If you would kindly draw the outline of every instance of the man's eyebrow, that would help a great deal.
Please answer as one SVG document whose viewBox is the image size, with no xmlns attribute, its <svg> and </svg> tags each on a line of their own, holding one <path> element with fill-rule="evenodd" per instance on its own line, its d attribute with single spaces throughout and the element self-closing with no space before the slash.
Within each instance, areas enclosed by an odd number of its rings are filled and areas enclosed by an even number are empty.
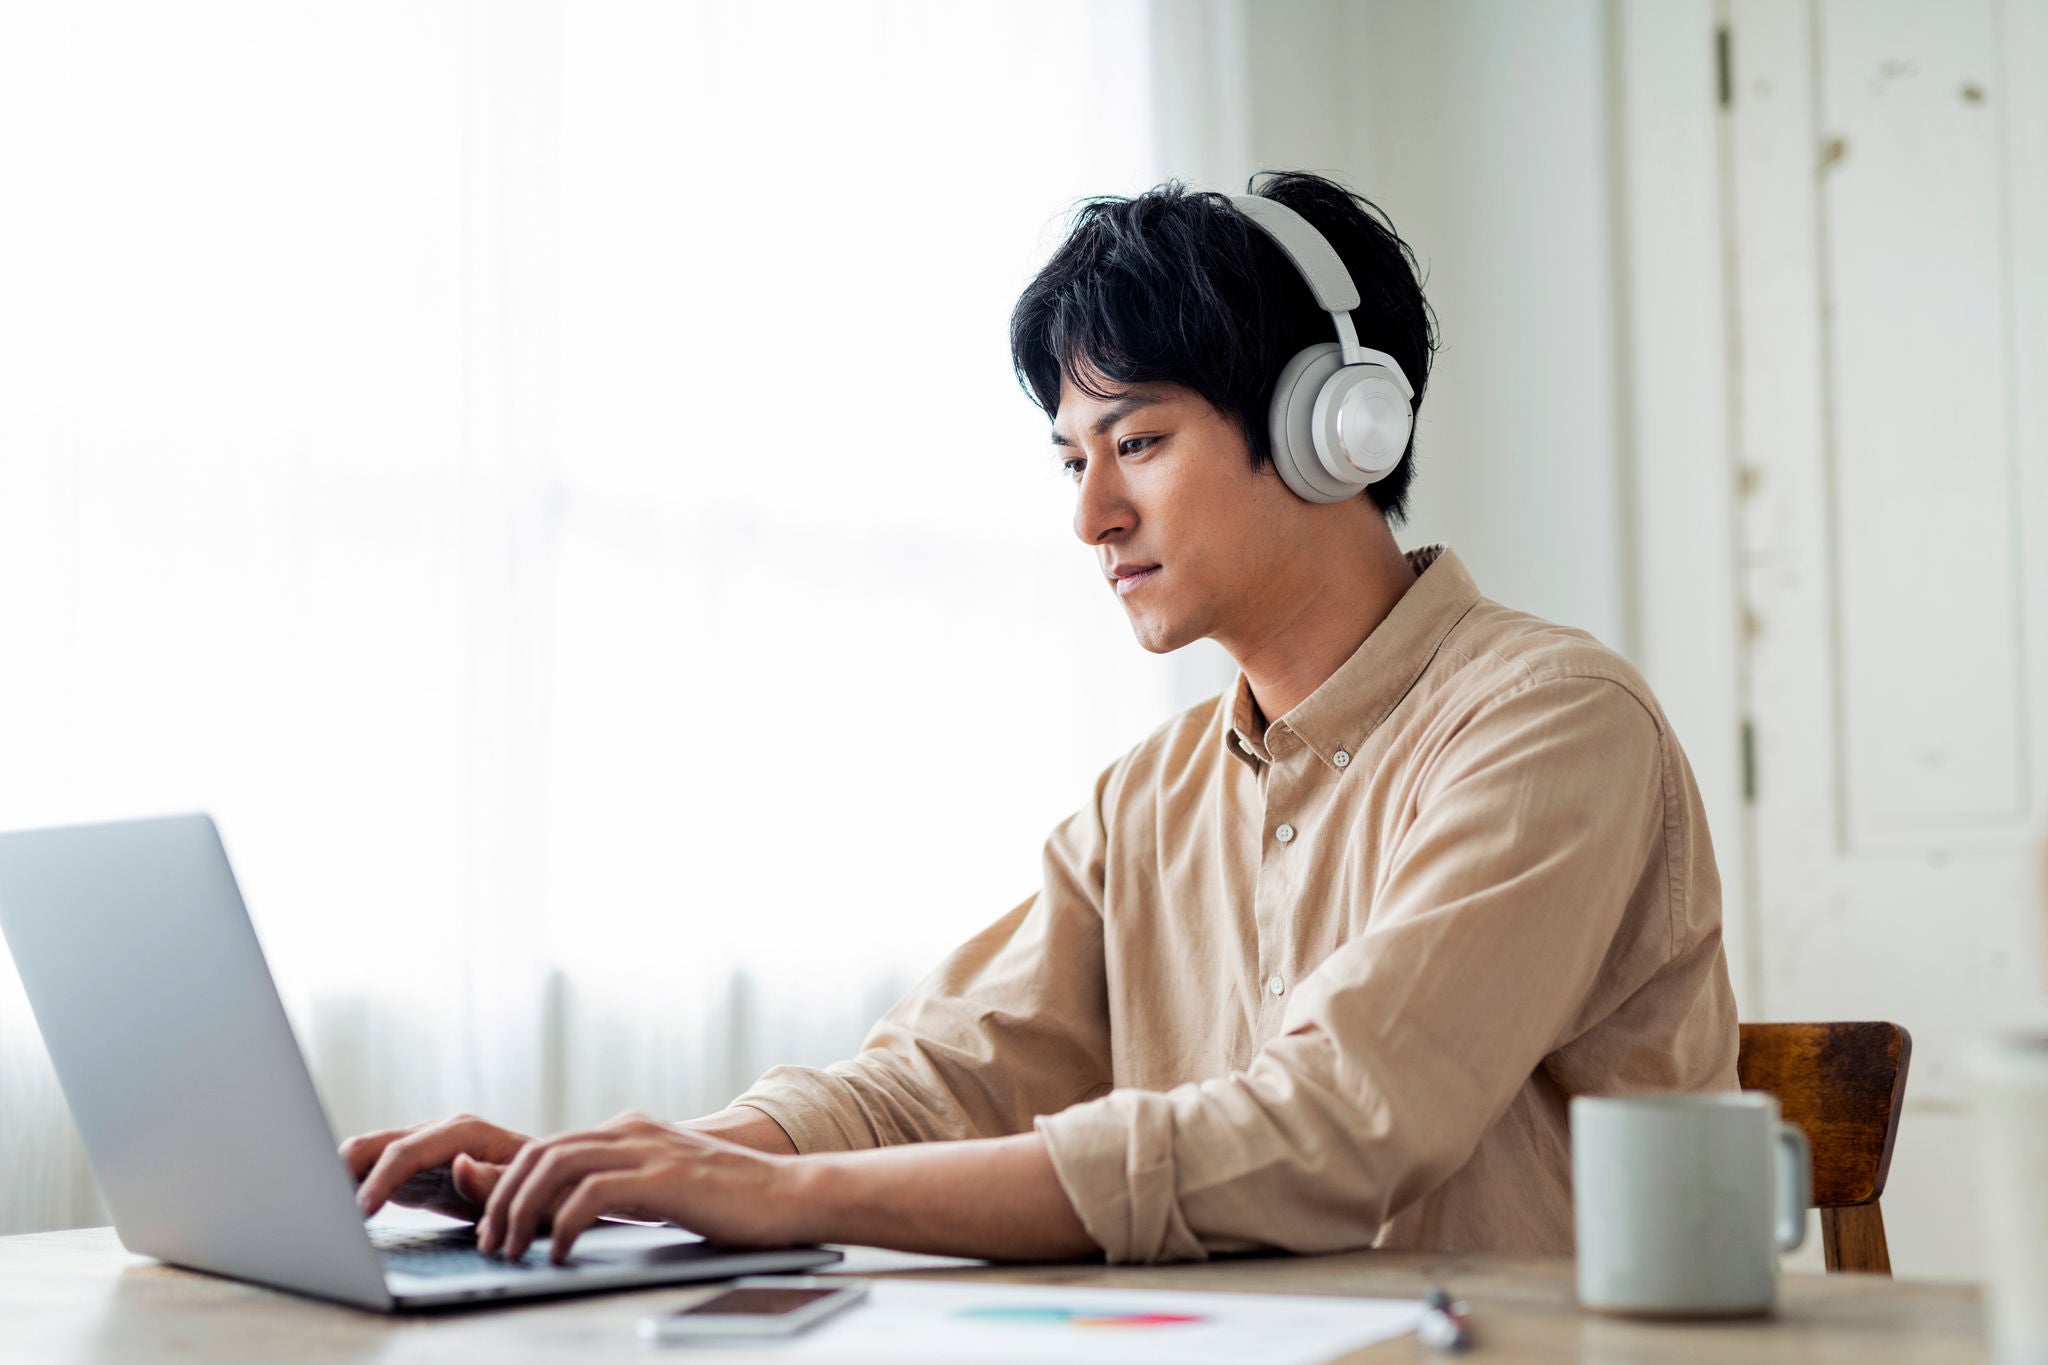
<svg viewBox="0 0 2048 1365">
<path fill-rule="evenodd" d="M 1167 401 L 1162 397 L 1134 395 L 1125 396 L 1112 403 L 1092 425 L 1091 434 L 1100 436 L 1133 412 Z M 1055 429 L 1051 434 L 1051 443 L 1056 446 L 1074 446 L 1074 442 Z"/>
</svg>

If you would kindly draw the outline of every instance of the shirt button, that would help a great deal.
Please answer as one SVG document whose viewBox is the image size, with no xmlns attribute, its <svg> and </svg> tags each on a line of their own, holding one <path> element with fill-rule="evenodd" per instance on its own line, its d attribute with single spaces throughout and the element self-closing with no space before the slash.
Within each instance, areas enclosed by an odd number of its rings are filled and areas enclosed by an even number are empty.
<svg viewBox="0 0 2048 1365">
<path fill-rule="evenodd" d="M 1283 844 L 1291 842 L 1295 835 L 1295 831 L 1291 824 L 1282 823 L 1275 831 L 1276 838 Z"/>
<path fill-rule="evenodd" d="M 1268 988 L 1273 995 L 1278 996 L 1284 993 L 1285 985 L 1282 977 L 1277 974 L 1269 979 Z"/>
<path fill-rule="evenodd" d="M 1347 767 L 1351 757 L 1346 750 L 1337 749 L 1332 757 L 1332 761 L 1335 766 L 1341 769 Z"/>
</svg>

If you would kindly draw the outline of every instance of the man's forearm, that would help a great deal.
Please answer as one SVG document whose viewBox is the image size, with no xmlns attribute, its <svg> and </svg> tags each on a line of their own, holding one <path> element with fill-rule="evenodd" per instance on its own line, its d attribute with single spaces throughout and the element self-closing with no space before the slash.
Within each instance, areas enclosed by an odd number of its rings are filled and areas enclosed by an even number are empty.
<svg viewBox="0 0 2048 1365">
<path fill-rule="evenodd" d="M 1035 1132 L 1003 1138 L 924 1143 L 806 1157 L 792 1168 L 805 1240 L 876 1246 L 916 1252 L 1007 1260 L 1070 1260 L 1098 1253 L 1059 1181 L 1045 1143 Z"/>
<path fill-rule="evenodd" d="M 741 1104 L 715 1114 L 684 1122 L 677 1125 L 760 1151 L 777 1155 L 797 1155 L 795 1144 L 778 1122 L 762 1110 Z"/>
</svg>

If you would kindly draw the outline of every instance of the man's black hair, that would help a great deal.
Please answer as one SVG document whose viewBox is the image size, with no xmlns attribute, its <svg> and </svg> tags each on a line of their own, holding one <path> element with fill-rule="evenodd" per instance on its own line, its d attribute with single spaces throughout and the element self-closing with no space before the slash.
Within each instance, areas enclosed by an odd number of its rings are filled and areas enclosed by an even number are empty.
<svg viewBox="0 0 2048 1365">
<path fill-rule="evenodd" d="M 1267 415 L 1281 369 L 1298 350 L 1336 338 L 1330 315 L 1318 306 L 1306 282 L 1276 242 L 1216 192 L 1194 192 L 1173 180 L 1132 198 L 1104 197 L 1083 202 L 1066 239 L 1024 291 L 1010 319 L 1013 360 L 1020 381 L 1049 418 L 1057 413 L 1063 378 L 1097 399 L 1115 397 L 1118 388 L 1153 382 L 1183 384 L 1239 424 L 1257 467 L 1271 458 Z M 1361 345 L 1394 356 L 1409 379 L 1419 410 L 1437 342 L 1433 314 L 1424 297 L 1414 256 L 1380 208 L 1326 177 L 1285 171 L 1253 177 L 1253 191 L 1297 211 L 1330 241 L 1352 276 L 1362 301 L 1352 315 Z M 1413 435 L 1396 469 L 1366 491 L 1392 525 L 1404 519 L 1415 457 Z"/>
</svg>

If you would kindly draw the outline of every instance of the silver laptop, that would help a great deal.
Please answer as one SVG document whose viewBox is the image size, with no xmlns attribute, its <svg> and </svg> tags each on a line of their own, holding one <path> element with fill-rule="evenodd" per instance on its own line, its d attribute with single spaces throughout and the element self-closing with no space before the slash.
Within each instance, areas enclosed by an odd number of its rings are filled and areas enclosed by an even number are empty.
<svg viewBox="0 0 2048 1365">
<path fill-rule="evenodd" d="M 0 923 L 98 1180 L 126 1248 L 179 1265 L 381 1311 L 808 1269 L 838 1261 L 834 1250 L 725 1248 L 673 1229 L 604 1224 L 579 1238 L 570 1264 L 554 1267 L 542 1240 L 518 1263 L 477 1253 L 467 1228 L 384 1236 L 357 1211 L 354 1188 L 269 973 L 216 829 L 205 815 L 0 834 Z"/>
</svg>

